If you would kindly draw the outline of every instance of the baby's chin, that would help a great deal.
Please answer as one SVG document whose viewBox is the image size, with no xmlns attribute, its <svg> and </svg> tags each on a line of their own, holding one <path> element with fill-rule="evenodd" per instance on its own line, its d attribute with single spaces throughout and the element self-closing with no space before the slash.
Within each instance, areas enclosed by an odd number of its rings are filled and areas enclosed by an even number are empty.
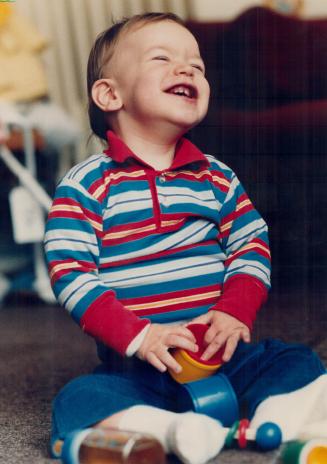
<svg viewBox="0 0 327 464">
<path fill-rule="evenodd" d="M 184 132 L 185 133 L 189 131 L 200 124 L 203 120 L 206 117 L 204 116 L 202 117 L 197 119 L 193 121 L 184 121 L 184 125 L 182 122 L 181 124 L 181 128 Z"/>
</svg>

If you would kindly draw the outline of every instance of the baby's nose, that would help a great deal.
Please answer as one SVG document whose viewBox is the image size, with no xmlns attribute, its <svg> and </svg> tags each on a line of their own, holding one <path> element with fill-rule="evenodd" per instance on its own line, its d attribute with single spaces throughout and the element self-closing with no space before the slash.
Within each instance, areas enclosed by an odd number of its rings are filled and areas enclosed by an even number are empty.
<svg viewBox="0 0 327 464">
<path fill-rule="evenodd" d="M 182 74 L 184 74 L 188 76 L 193 76 L 194 72 L 194 69 L 190 64 L 186 63 L 177 63 L 175 67 L 175 72 L 177 75 Z"/>
</svg>

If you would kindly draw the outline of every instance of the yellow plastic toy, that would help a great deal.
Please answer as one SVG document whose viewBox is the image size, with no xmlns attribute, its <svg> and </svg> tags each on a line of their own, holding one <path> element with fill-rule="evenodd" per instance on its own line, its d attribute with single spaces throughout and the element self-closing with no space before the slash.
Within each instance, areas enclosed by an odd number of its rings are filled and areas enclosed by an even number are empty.
<svg viewBox="0 0 327 464">
<path fill-rule="evenodd" d="M 327 439 L 322 439 L 316 438 L 308 441 L 294 441 L 287 444 L 284 450 L 282 455 L 282 459 L 284 464 L 327 464 Z"/>
<path fill-rule="evenodd" d="M 223 348 L 217 352 L 214 356 L 207 361 L 204 361 L 200 359 L 206 347 L 204 340 L 204 336 L 209 327 L 205 324 L 191 324 L 186 327 L 195 335 L 197 344 L 199 347 L 199 351 L 195 353 L 182 349 L 176 349 L 172 351 L 172 354 L 175 359 L 182 367 L 182 371 L 178 374 L 170 370 L 169 369 L 170 374 L 177 382 L 182 384 L 209 377 L 215 373 L 223 363 L 222 358 Z"/>
</svg>

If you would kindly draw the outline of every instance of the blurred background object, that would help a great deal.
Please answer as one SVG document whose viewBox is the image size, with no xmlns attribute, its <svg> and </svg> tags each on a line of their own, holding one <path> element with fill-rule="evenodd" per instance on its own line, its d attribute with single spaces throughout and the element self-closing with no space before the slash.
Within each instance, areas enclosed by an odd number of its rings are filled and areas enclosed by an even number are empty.
<svg viewBox="0 0 327 464">
<path fill-rule="evenodd" d="M 195 20 L 188 24 L 200 43 L 207 72 L 207 77 L 211 84 L 211 102 L 207 117 L 191 133 L 192 140 L 207 152 L 212 153 L 234 169 L 254 204 L 268 223 L 272 255 L 272 291 L 306 289 L 308 298 L 315 292 L 325 291 L 327 279 L 327 248 L 326 244 L 327 210 L 326 182 L 327 176 L 327 17 L 306 19 L 280 13 L 270 8 L 254 7 L 241 12 L 236 18 L 229 21 L 200 22 Z"/>
<path fill-rule="evenodd" d="M 44 261 L 42 245 L 45 212 L 42 211 L 37 198 L 29 195 L 30 185 L 37 184 L 41 196 L 44 189 L 50 193 L 54 190 L 60 168 L 60 160 L 65 157 L 75 159 L 74 153 L 82 131 L 72 116 L 50 98 L 45 68 L 40 55 L 46 49 L 48 42 L 24 16 L 17 12 L 12 3 L 0 3 L 0 116 L 2 135 L 1 159 L 0 170 L 3 180 L 1 188 L 0 275 L 0 303 L 8 293 L 19 291 L 33 292 L 44 301 L 54 303 L 54 298 L 50 288 Z M 30 176 L 24 187 L 20 187 L 21 181 L 19 172 Z"/>
<path fill-rule="evenodd" d="M 265 0 L 264 5 L 265 6 L 269 7 L 276 10 L 277 12 L 285 14 L 290 15 L 298 16 L 302 14 L 304 5 L 304 0 Z"/>
</svg>

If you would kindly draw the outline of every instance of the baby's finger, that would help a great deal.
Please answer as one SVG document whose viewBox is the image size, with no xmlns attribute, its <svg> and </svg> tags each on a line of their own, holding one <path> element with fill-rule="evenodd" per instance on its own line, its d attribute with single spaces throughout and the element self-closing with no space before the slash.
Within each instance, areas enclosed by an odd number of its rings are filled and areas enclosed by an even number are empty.
<svg viewBox="0 0 327 464">
<path fill-rule="evenodd" d="M 225 343 L 227 338 L 224 334 L 223 334 L 222 333 L 215 337 L 215 338 L 207 347 L 203 354 L 202 353 L 201 359 L 205 361 L 209 360 Z"/>
<path fill-rule="evenodd" d="M 217 328 L 212 323 L 208 329 L 205 334 L 204 339 L 205 343 L 210 344 L 219 334 Z"/>
<path fill-rule="evenodd" d="M 161 372 L 165 372 L 167 369 L 166 365 L 160 361 L 155 353 L 151 352 L 149 353 L 148 353 L 145 359 L 146 359 L 146 361 L 150 363 L 150 364 Z"/>
<path fill-rule="evenodd" d="M 196 339 L 193 333 L 186 327 L 180 326 L 176 326 L 173 330 L 171 334 L 174 335 L 178 335 L 187 339 L 188 339 L 194 343 L 196 342 Z"/>
<path fill-rule="evenodd" d="M 244 328 L 241 333 L 241 337 L 245 343 L 250 343 L 251 339 L 250 330 L 248 328 Z"/>
<path fill-rule="evenodd" d="M 178 374 L 179 373 L 182 371 L 182 367 L 180 365 L 173 357 L 169 352 L 165 350 L 166 351 L 162 351 L 158 356 L 159 359 L 160 357 L 160 361 L 169 369 L 173 371 Z"/>
<path fill-rule="evenodd" d="M 223 354 L 222 359 L 224 362 L 228 362 L 231 358 L 235 351 L 236 347 L 237 347 L 240 336 L 239 333 L 235 333 L 228 337 L 227 341 L 226 342 L 226 347 Z"/>
<path fill-rule="evenodd" d="M 176 347 L 180 348 L 194 352 L 198 352 L 198 347 L 195 341 L 189 339 L 182 336 L 177 335 L 173 334 L 170 334 L 167 341 L 169 347 Z"/>
</svg>

